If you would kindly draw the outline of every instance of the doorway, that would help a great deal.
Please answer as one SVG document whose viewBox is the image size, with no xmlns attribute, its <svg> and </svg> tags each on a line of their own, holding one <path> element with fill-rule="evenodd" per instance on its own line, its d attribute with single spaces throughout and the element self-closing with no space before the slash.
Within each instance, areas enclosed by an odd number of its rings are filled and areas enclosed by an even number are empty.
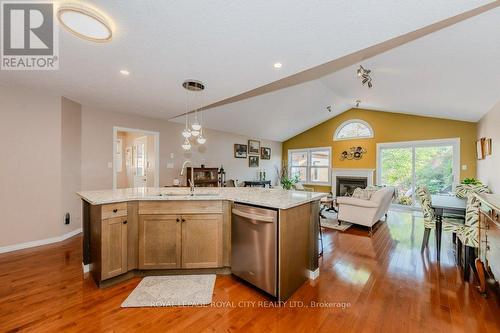
<svg viewBox="0 0 500 333">
<path fill-rule="evenodd" d="M 155 132 L 138 129 L 134 129 L 118 127 L 113 127 L 113 189 L 149 187 L 159 187 L 159 132 Z"/>
</svg>

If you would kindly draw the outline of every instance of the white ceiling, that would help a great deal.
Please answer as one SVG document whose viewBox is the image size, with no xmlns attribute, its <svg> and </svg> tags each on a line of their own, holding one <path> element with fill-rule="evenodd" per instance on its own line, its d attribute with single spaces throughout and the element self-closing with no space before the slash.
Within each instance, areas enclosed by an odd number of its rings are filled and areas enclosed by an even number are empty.
<svg viewBox="0 0 500 333">
<path fill-rule="evenodd" d="M 205 102 L 209 104 L 244 92 L 340 57 L 490 2 L 491 0 L 454 1 L 450 0 L 382 0 L 307 1 L 297 0 L 183 1 L 131 0 L 125 1 L 81 1 L 98 9 L 111 18 L 115 27 L 114 39 L 108 44 L 97 44 L 79 39 L 60 28 L 60 71 L 0 72 L 0 84 L 12 84 L 46 89 L 84 104 L 111 110 L 140 114 L 167 119 L 184 111 L 184 93 L 180 83 L 187 78 L 203 79 L 207 86 Z M 119 69 L 128 69 L 132 74 L 128 77 L 121 77 Z M 277 61 L 283 62 L 283 68 L 277 72 L 272 66 Z M 275 137 L 284 137 L 290 134 L 283 133 Z"/>
<path fill-rule="evenodd" d="M 275 140 L 283 141 L 352 107 L 356 98 L 361 100 L 361 108 L 414 114 L 470 121 L 477 121 L 500 100 L 500 7 L 485 13 L 403 45 L 366 60 L 362 63 L 364 67 L 372 69 L 373 89 L 362 86 L 356 74 L 357 64 L 316 80 L 212 109 L 206 112 L 206 125 L 212 128 Z M 325 107 L 333 104 L 333 110 L 330 114 Z"/>
</svg>

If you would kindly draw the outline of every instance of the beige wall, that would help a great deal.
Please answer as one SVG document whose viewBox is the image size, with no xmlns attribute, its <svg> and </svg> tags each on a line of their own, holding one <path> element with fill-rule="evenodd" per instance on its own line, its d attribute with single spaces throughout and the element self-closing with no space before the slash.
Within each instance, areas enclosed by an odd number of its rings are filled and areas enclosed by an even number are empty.
<svg viewBox="0 0 500 333">
<path fill-rule="evenodd" d="M 117 188 L 124 188 L 128 187 L 127 173 L 126 158 L 126 147 L 127 133 L 125 132 L 118 131 L 117 134 L 117 138 L 121 139 L 122 141 L 122 167 L 121 172 L 117 172 L 117 178 L 116 180 L 117 184 Z"/>
<path fill-rule="evenodd" d="M 2 214 L 1 220 L 0 247 L 20 243 L 33 241 L 62 235 L 63 218 L 61 214 L 61 98 L 33 91 L 0 86 L 0 131 L 2 139 L 2 161 L 0 165 L 0 210 Z"/>
<path fill-rule="evenodd" d="M 180 167 L 184 159 L 191 159 L 195 165 L 204 164 L 217 167 L 223 164 L 230 178 L 244 179 L 256 179 L 257 169 L 248 167 L 248 159 L 233 159 L 233 143 L 246 143 L 248 138 L 223 132 L 207 130 L 205 134 L 208 140 L 205 146 L 194 146 L 193 152 L 185 153 L 181 147 L 181 135 L 182 125 L 161 120 L 118 113 L 113 113 L 82 106 L 70 100 L 38 91 L 0 86 L 0 130 L 3 146 L 0 167 L 0 210 L 2 214 L 0 245 L 3 251 L 8 247 L 25 243 L 55 239 L 81 228 L 81 204 L 75 192 L 84 189 L 108 189 L 112 187 L 112 168 L 107 167 L 113 158 L 113 126 L 141 129 L 160 132 L 160 161 L 155 161 L 155 166 L 160 166 L 160 185 L 171 184 L 175 177 L 179 177 Z M 275 179 L 274 166 L 280 167 L 281 161 L 281 143 L 263 141 L 263 146 L 272 147 L 273 159 L 261 164 L 274 181 Z M 63 219 L 67 211 L 71 214 L 71 225 L 65 225 Z M 173 169 L 167 169 L 167 163 L 173 163 Z"/>
<path fill-rule="evenodd" d="M 481 119 L 478 125 L 478 138 L 484 137 L 492 139 L 492 155 L 483 160 L 479 160 L 477 163 L 478 173 L 478 177 L 483 183 L 487 184 L 494 193 L 500 193 L 500 154 L 498 148 L 500 144 L 500 101 Z"/>
<path fill-rule="evenodd" d="M 133 187 L 134 185 L 135 168 L 133 164 L 126 166 L 126 149 L 135 147 L 135 139 L 142 137 L 146 137 L 147 141 L 146 147 L 147 151 L 147 159 L 149 167 L 146 171 L 147 173 L 147 186 L 154 187 L 155 183 L 155 170 L 156 160 L 155 137 L 154 135 L 149 135 L 142 132 L 133 132 L 117 131 L 117 137 L 122 139 L 123 161 L 122 172 L 117 173 L 117 188 L 122 188 Z"/>
<path fill-rule="evenodd" d="M 248 159 L 234 159 L 233 143 L 247 143 L 248 137 L 218 131 L 206 130 L 204 133 L 207 138 L 207 142 L 204 146 L 194 145 L 191 152 L 184 152 L 181 147 L 182 141 L 181 133 L 183 125 L 166 121 L 133 115 L 109 112 L 89 107 L 83 105 L 82 116 L 82 187 L 86 190 L 104 189 L 112 187 L 112 168 L 108 168 L 108 163 L 112 163 L 112 148 L 113 126 L 160 132 L 160 160 L 158 164 L 160 169 L 160 186 L 171 185 L 175 177 L 179 178 L 180 168 L 184 160 L 189 159 L 196 165 L 204 164 L 208 167 L 219 167 L 223 165 L 227 173 L 227 179 L 249 180 L 257 178 L 258 168 L 248 168 Z M 265 169 L 267 174 L 272 181 L 276 181 L 275 166 L 280 168 L 281 160 L 281 142 L 261 140 L 262 146 L 271 147 L 272 151 L 272 159 L 268 161 L 261 161 L 261 166 Z M 167 169 L 167 163 L 173 163 L 173 169 Z"/>
<path fill-rule="evenodd" d="M 61 198 L 62 210 L 60 215 L 64 217 L 66 213 L 70 213 L 71 221 L 69 225 L 62 225 L 63 230 L 63 234 L 81 227 L 81 202 L 75 194 L 81 187 L 81 105 L 63 97 L 61 101 Z"/>
</svg>

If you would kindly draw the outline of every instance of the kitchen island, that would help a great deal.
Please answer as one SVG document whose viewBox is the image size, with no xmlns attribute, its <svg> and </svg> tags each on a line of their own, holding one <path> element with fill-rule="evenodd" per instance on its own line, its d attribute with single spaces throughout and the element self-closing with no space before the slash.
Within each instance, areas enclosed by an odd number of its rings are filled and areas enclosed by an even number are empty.
<svg viewBox="0 0 500 333">
<path fill-rule="evenodd" d="M 193 193 L 185 188 L 132 188 L 126 189 L 78 192 L 83 201 L 83 263 L 88 266 L 99 287 L 115 283 L 131 277 L 152 274 L 185 274 L 207 272 L 226 274 L 231 272 L 231 214 L 233 204 L 241 204 L 274 210 L 278 213 L 276 242 L 277 299 L 285 300 L 309 278 L 318 274 L 319 200 L 327 194 L 276 189 L 252 188 L 197 188 Z"/>
</svg>

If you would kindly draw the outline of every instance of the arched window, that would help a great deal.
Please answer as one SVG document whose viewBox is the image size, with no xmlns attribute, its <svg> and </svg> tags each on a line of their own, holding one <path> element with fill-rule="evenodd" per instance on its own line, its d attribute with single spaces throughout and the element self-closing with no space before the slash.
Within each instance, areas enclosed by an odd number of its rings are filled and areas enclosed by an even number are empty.
<svg viewBox="0 0 500 333">
<path fill-rule="evenodd" d="M 374 135 L 373 129 L 371 127 L 368 123 L 362 120 L 358 119 L 351 119 L 341 124 L 336 130 L 334 136 L 334 141 L 341 140 L 355 139 L 368 138 L 372 138 Z"/>
</svg>

